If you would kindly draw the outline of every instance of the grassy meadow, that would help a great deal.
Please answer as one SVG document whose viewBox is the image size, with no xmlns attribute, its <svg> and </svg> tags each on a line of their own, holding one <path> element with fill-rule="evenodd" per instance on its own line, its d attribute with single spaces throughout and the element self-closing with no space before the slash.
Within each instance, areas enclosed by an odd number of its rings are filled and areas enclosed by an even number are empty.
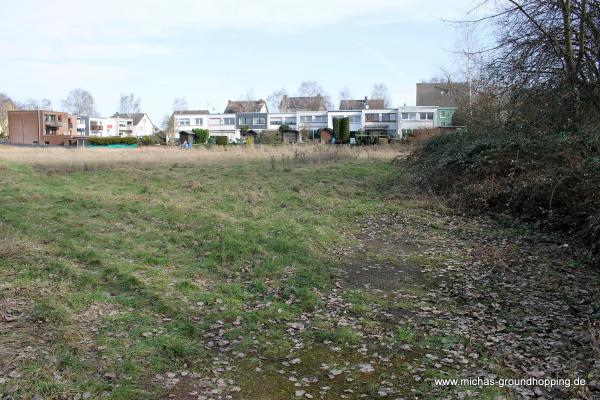
<svg viewBox="0 0 600 400">
<path fill-rule="evenodd" d="M 548 398 L 573 398 L 590 395 L 590 387 L 544 388 L 438 384 L 435 379 L 486 377 L 522 378 L 532 374 L 553 374 L 559 364 L 562 376 L 594 378 L 594 352 L 576 353 L 593 348 L 598 332 L 587 325 L 588 305 L 580 302 L 580 292 L 590 299 L 599 298 L 598 274 L 579 262 L 565 240 L 513 221 L 455 214 L 442 199 L 412 189 L 413 173 L 405 159 L 407 148 L 394 146 L 359 148 L 330 146 L 234 147 L 184 150 L 164 147 L 120 150 L 80 150 L 0 147 L 0 398 L 17 400 L 156 399 L 210 400 L 245 399 L 511 399 L 540 393 Z M 546 344 L 558 335 L 563 346 L 549 351 Z M 565 302 L 579 312 L 564 313 Z M 570 280 L 561 279 L 568 268 Z"/>
<path fill-rule="evenodd" d="M 253 387 L 256 371 L 272 373 L 298 343 L 286 334 L 286 322 L 310 317 L 310 313 L 323 304 L 317 293 L 331 289 L 337 261 L 330 250 L 347 245 L 343 232 L 354 228 L 356 218 L 374 212 L 380 204 L 377 191 L 390 174 L 390 161 L 400 150 L 299 150 L 290 148 L 245 150 L 83 150 L 7 148 L 0 150 L 0 308 L 8 322 L 0 323 L 0 392 L 27 399 L 37 394 L 43 398 L 160 398 L 171 387 L 156 380 L 157 375 L 173 379 L 173 372 L 212 377 L 213 361 L 221 347 L 213 341 L 227 341 L 227 350 L 234 361 L 224 361 L 223 379 L 236 380 L 230 395 L 242 388 L 247 392 L 242 398 L 265 398 L 265 387 Z M 308 347 L 325 337 L 347 344 L 356 340 L 353 330 L 324 326 L 322 330 L 304 333 L 302 340 Z M 294 387 L 271 388 L 269 398 L 288 398 Z M 214 330 L 225 329 L 226 334 L 211 340 Z"/>
</svg>

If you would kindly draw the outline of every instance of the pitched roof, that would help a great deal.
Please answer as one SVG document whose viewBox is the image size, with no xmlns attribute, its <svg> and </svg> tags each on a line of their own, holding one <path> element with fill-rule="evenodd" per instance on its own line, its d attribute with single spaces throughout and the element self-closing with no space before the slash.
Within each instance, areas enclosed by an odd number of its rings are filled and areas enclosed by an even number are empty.
<svg viewBox="0 0 600 400">
<path fill-rule="evenodd" d="M 279 107 L 280 112 L 312 111 L 326 111 L 327 109 L 325 102 L 323 97 L 320 94 L 316 96 L 300 97 L 289 97 L 285 94 L 282 98 Z"/>
<path fill-rule="evenodd" d="M 202 115 L 209 114 L 209 111 L 207 110 L 183 110 L 179 111 L 174 111 L 173 114 L 176 115 Z"/>
<path fill-rule="evenodd" d="M 385 109 L 385 101 L 382 99 L 365 99 L 363 100 L 341 100 L 339 110 L 362 110 L 367 109 L 366 105 L 368 104 L 368 109 Z"/>
<path fill-rule="evenodd" d="M 136 125 L 143 119 L 146 114 L 144 113 L 136 113 L 128 114 L 120 113 L 116 113 L 111 117 L 114 118 L 132 119 L 135 126 Z"/>
<path fill-rule="evenodd" d="M 445 83 L 417 83 L 416 88 L 416 106 L 457 107 L 466 100 L 468 91 L 468 84 L 463 82 L 453 83 Z"/>
<path fill-rule="evenodd" d="M 258 99 L 260 100 L 242 101 L 236 101 L 228 100 L 228 103 L 223 113 L 231 113 L 254 112 L 259 112 L 267 105 L 264 99 Z"/>
</svg>

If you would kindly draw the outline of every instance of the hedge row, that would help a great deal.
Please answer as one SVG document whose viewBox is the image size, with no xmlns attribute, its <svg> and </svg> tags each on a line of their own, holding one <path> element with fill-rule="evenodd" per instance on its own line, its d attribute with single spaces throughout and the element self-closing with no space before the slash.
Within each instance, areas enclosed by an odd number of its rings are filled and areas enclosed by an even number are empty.
<svg viewBox="0 0 600 400">
<path fill-rule="evenodd" d="M 128 144 L 132 145 L 138 143 L 138 139 L 135 137 L 120 137 L 117 136 L 113 137 L 89 137 L 89 144 L 101 146 L 103 145 L 124 144 Z"/>
</svg>

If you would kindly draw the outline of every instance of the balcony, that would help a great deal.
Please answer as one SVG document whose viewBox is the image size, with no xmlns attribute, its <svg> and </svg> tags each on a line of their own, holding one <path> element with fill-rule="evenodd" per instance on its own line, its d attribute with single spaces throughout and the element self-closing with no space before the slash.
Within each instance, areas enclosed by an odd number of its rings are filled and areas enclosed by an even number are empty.
<svg viewBox="0 0 600 400">
<path fill-rule="evenodd" d="M 45 122 L 45 126 L 55 128 L 62 127 L 63 124 L 62 121 L 56 120 L 46 120 Z"/>
</svg>

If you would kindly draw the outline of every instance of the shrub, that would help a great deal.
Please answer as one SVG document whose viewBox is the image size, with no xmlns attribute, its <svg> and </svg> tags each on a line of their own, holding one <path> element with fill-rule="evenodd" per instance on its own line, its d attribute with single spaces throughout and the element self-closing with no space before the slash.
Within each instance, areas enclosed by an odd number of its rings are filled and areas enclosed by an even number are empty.
<svg viewBox="0 0 600 400">
<path fill-rule="evenodd" d="M 350 139 L 350 122 L 348 117 L 344 117 L 346 118 L 341 118 L 339 121 L 339 137 L 338 139 L 340 143 L 344 143 L 345 144 L 349 143 Z"/>
<path fill-rule="evenodd" d="M 263 144 L 272 145 L 281 144 L 282 142 L 282 135 L 279 131 L 271 130 L 265 130 L 260 133 L 257 142 Z"/>
<path fill-rule="evenodd" d="M 228 143 L 228 137 L 226 136 L 215 136 L 215 143 L 218 145 L 227 145 Z"/>
<path fill-rule="evenodd" d="M 340 118 L 338 117 L 334 118 L 333 117 L 332 123 L 333 121 L 333 136 L 337 142 L 339 141 L 340 131 Z"/>
<path fill-rule="evenodd" d="M 144 136 L 140 138 L 139 137 L 138 143 L 143 146 L 151 146 L 149 145 L 155 144 L 155 142 L 153 138 L 149 136 Z"/>
<path fill-rule="evenodd" d="M 279 128 L 279 132 L 282 133 L 285 131 L 289 130 L 290 128 L 291 127 L 287 124 L 282 124 Z"/>
<path fill-rule="evenodd" d="M 207 129 L 203 129 L 195 128 L 196 129 L 192 129 L 192 134 L 193 132 L 195 136 L 194 143 L 201 144 L 203 144 L 207 142 L 209 136 L 209 132 Z"/>
<path fill-rule="evenodd" d="M 478 211 L 482 210 L 505 214 L 511 214 L 527 222 L 566 232 L 582 241 L 591 259 L 600 260 L 600 128 L 571 132 L 558 132 L 542 134 L 523 134 L 519 131 L 492 130 L 481 133 L 464 130 L 435 137 L 418 147 L 410 160 L 417 171 L 416 183 L 424 189 L 446 197 L 451 204 L 458 208 Z"/>
<path fill-rule="evenodd" d="M 103 146 L 117 144 L 127 144 L 132 145 L 138 143 L 138 138 L 129 136 L 124 137 L 115 136 L 111 137 L 90 137 L 89 140 L 90 144 L 99 146 Z"/>
<path fill-rule="evenodd" d="M 408 133 L 406 137 L 406 142 L 413 144 L 425 143 L 432 138 L 436 137 L 441 135 L 440 129 L 432 128 L 425 128 L 421 129 L 415 129 Z"/>
</svg>

